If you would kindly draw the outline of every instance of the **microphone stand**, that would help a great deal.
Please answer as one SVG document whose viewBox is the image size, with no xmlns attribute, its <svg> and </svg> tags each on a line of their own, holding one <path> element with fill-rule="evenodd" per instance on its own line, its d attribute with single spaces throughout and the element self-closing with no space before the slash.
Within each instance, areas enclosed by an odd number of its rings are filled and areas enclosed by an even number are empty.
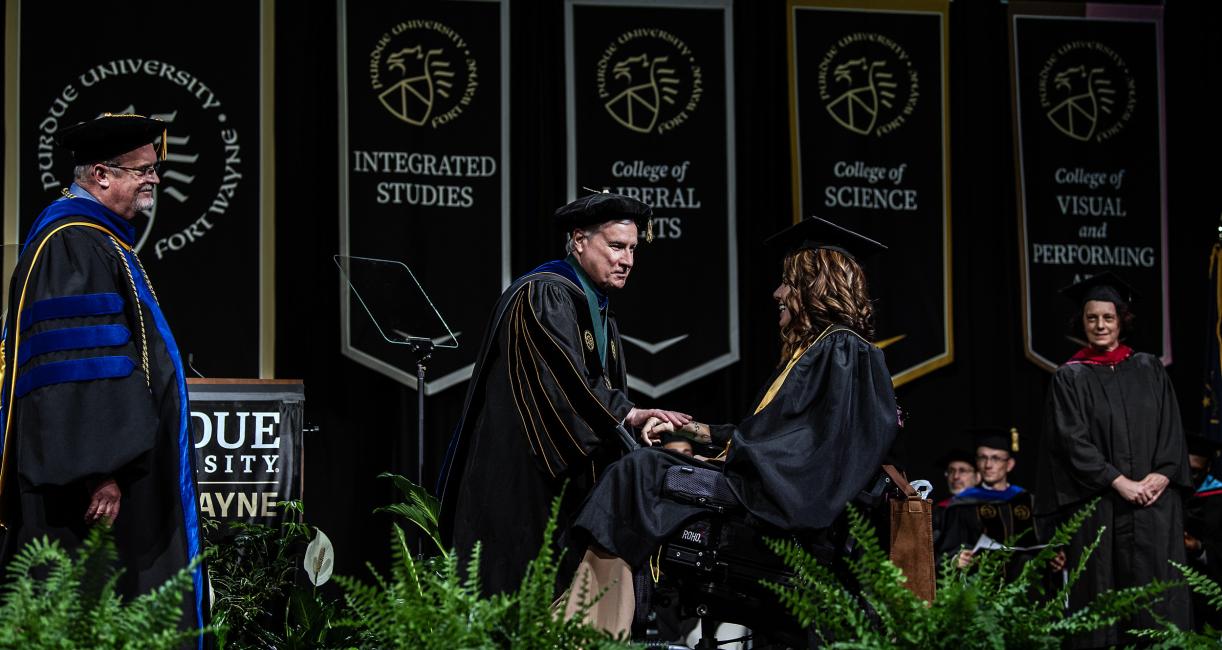
<svg viewBox="0 0 1222 650">
<path fill-rule="evenodd" d="M 417 399 L 417 458 L 415 479 L 419 486 L 424 487 L 424 462 L 425 416 L 424 400 L 426 383 L 426 367 L 436 346 L 432 339 L 410 335 L 397 329 L 391 331 L 402 337 L 401 344 L 406 344 L 410 346 L 416 361 Z"/>
<path fill-rule="evenodd" d="M 417 468 L 416 477 L 418 485 L 424 486 L 425 424 L 425 407 L 426 365 L 429 361 L 434 348 L 433 342 L 428 339 L 412 337 L 409 341 L 416 359 L 417 399 L 418 412 L 417 441 Z"/>
</svg>

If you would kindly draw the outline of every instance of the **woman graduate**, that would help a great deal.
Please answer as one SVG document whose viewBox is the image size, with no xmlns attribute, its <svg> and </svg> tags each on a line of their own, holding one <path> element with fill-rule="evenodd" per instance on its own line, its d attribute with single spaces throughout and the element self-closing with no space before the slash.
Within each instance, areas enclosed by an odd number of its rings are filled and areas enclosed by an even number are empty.
<svg viewBox="0 0 1222 650">
<path fill-rule="evenodd" d="M 897 432 L 897 411 L 890 376 L 881 350 L 872 344 L 872 309 L 863 272 L 854 256 L 886 249 L 882 244 L 813 216 L 769 238 L 764 244 L 783 260 L 782 283 L 772 295 L 777 301 L 782 349 L 781 364 L 765 386 L 754 412 L 739 424 L 712 427 L 696 422 L 685 427 L 703 442 L 710 438 L 726 445 L 724 475 L 731 491 L 754 518 L 779 530 L 818 535 L 832 526 L 850 500 L 875 476 Z M 644 447 L 612 465 L 596 485 L 571 530 L 579 551 L 586 541 L 582 563 L 569 594 L 568 614 L 576 612 L 582 594 L 609 590 L 588 614 L 593 624 L 617 634 L 630 628 L 633 611 L 632 571 L 641 568 L 659 545 L 706 509 L 662 497 L 662 481 L 667 467 L 700 463 L 681 454 Z"/>
<path fill-rule="evenodd" d="M 1191 489 L 1185 442 L 1175 393 L 1160 361 L 1151 354 L 1138 352 L 1119 341 L 1131 327 L 1133 316 L 1129 308 L 1131 289 L 1118 277 L 1108 271 L 1062 290 L 1078 307 L 1076 319 L 1088 343 L 1056 371 L 1049 388 L 1036 494 L 1036 514 L 1049 523 L 1061 523 L 1097 496 L 1099 504 L 1067 548 L 1069 567 L 1076 565 L 1085 547 L 1093 542 L 1100 528 L 1106 529 L 1083 574 L 1070 593 L 1070 611 L 1081 608 L 1101 592 L 1179 577 L 1167 560 L 1185 563 L 1181 491 Z M 1152 616 L 1157 615 L 1186 629 L 1189 623 L 1189 593 L 1185 587 L 1166 592 L 1159 603 L 1120 625 L 1129 628 L 1161 627 Z M 1102 647 L 1128 642 L 1115 626 L 1073 639 L 1076 647 Z"/>
</svg>

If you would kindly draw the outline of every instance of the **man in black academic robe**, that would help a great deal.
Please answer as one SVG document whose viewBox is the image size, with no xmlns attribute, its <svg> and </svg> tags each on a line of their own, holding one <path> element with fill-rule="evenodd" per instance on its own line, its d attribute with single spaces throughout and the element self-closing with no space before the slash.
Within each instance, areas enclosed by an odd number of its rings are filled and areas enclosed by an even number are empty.
<svg viewBox="0 0 1222 650">
<path fill-rule="evenodd" d="M 46 534 L 70 549 L 79 546 L 93 525 L 111 524 L 122 574 L 117 587 L 128 599 L 160 586 L 201 552 L 186 386 L 177 348 L 151 285 L 134 251 L 135 229 L 129 222 L 137 212 L 151 208 L 159 158 L 151 142 L 165 136 L 163 123 L 138 116 L 110 114 L 65 130 L 60 137 L 77 162 L 76 183 L 38 217 L 26 238 L 11 283 L 4 332 L 4 366 L 0 422 L 4 456 L 0 470 L 0 515 L 6 528 L 0 558 L 6 564 L 29 540 Z M 184 599 L 184 628 L 204 625 L 202 570 L 193 572 L 194 587 Z"/>
<path fill-rule="evenodd" d="M 960 567 L 969 564 L 975 547 L 982 534 L 999 543 L 1029 546 L 1035 543 L 1033 520 L 1034 500 L 1031 492 L 1009 482 L 1009 476 L 1016 464 L 1017 431 L 994 427 L 981 427 L 973 430 L 972 434 L 976 443 L 974 459 L 982 483 L 964 489 L 949 500 L 940 515 L 936 549 L 939 561 L 952 554 L 958 554 Z M 1007 567 L 1007 576 L 1016 577 L 1026 556 L 1019 553 Z"/>
<path fill-rule="evenodd" d="M 442 537 L 465 557 L 476 542 L 482 543 L 481 584 L 487 594 L 515 590 L 542 543 L 552 501 L 563 493 L 558 524 L 561 533 L 605 467 L 625 452 L 633 436 L 625 428 L 641 427 L 645 433 L 659 420 L 682 426 L 691 418 L 671 411 L 636 408 L 628 396 L 623 347 L 607 294 L 623 287 L 631 270 L 639 229 L 647 229 L 652 210 L 637 200 L 605 192 L 585 197 L 556 210 L 558 228 L 568 235 L 569 257 L 544 264 L 514 282 L 498 300 L 469 386 L 464 412 L 448 451 L 439 485 L 442 501 Z M 566 585 L 577 560 L 567 556 L 557 581 Z"/>
</svg>

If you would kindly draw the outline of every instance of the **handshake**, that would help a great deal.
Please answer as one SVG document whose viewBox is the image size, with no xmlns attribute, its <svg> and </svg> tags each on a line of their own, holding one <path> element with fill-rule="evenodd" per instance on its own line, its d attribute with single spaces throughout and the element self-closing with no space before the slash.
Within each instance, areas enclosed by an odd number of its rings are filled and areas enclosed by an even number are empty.
<svg viewBox="0 0 1222 650">
<path fill-rule="evenodd" d="M 691 415 L 679 412 L 660 409 L 639 409 L 633 408 L 625 419 L 626 423 L 638 429 L 643 443 L 649 447 L 659 442 L 663 433 L 675 433 L 701 444 L 709 444 L 711 440 L 711 432 L 708 425 L 694 421 Z"/>
</svg>

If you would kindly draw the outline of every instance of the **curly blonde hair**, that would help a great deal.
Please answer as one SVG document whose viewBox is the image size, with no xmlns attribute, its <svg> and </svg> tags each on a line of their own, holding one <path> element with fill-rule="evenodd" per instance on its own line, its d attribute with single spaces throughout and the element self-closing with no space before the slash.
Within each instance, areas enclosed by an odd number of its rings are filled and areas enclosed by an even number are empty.
<svg viewBox="0 0 1222 650">
<path fill-rule="evenodd" d="M 804 249 L 787 254 L 783 262 L 782 283 L 792 288 L 783 302 L 791 316 L 789 324 L 781 330 L 782 350 L 781 363 L 787 362 L 797 351 L 806 347 L 829 325 L 840 325 L 851 329 L 867 339 L 873 339 L 873 310 L 863 270 L 853 258 L 840 252 L 828 249 Z"/>
</svg>

